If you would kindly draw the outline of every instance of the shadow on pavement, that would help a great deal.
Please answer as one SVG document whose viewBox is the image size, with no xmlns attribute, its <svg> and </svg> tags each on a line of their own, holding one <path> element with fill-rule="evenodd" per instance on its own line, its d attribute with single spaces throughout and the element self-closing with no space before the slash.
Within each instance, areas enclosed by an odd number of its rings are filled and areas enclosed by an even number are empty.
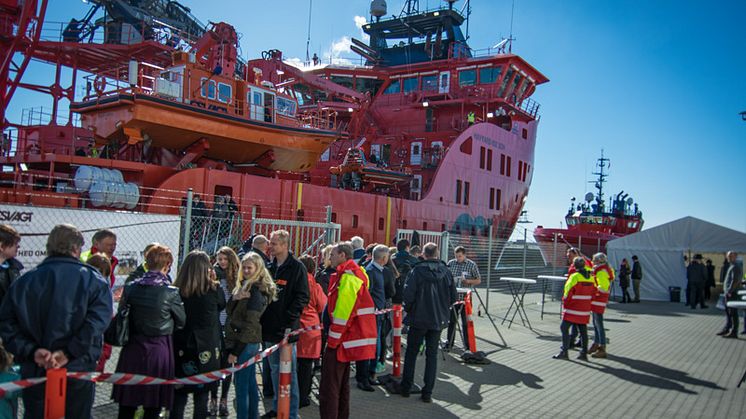
<svg viewBox="0 0 746 419">
<path fill-rule="evenodd" d="M 687 394 L 695 395 L 697 392 L 687 389 L 682 385 L 675 381 L 664 378 L 651 375 L 638 373 L 624 368 L 617 368 L 602 364 L 579 361 L 574 362 L 584 366 L 616 377 L 634 384 L 661 389 L 672 390 Z"/>
<path fill-rule="evenodd" d="M 687 384 L 699 386 L 719 390 L 725 390 L 725 388 L 719 386 L 715 383 L 695 378 L 690 376 L 685 372 L 664 367 L 650 362 L 623 357 L 615 355 L 608 355 L 608 359 L 625 365 L 633 369 L 657 376 L 663 379 L 681 382 Z"/>
<path fill-rule="evenodd" d="M 433 396 L 439 400 L 459 405 L 470 410 L 481 410 L 480 403 L 484 400 L 481 391 L 481 385 L 512 386 L 522 384 L 530 389 L 541 390 L 545 388 L 540 384 L 543 380 L 536 375 L 519 371 L 502 364 L 494 363 L 476 366 L 463 364 L 450 357 L 446 362 L 442 362 L 442 358 L 438 360 L 438 377 Z M 469 388 L 459 387 L 450 381 L 443 381 L 452 377 L 457 377 L 469 383 Z"/>
</svg>

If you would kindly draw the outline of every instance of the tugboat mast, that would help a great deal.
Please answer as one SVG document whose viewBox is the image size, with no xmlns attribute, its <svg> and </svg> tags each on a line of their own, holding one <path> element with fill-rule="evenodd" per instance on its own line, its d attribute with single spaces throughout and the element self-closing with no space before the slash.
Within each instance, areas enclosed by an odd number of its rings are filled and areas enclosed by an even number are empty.
<svg viewBox="0 0 746 419">
<path fill-rule="evenodd" d="M 596 181 L 591 181 L 588 183 L 595 183 L 594 185 L 598 192 L 596 197 L 597 211 L 603 213 L 604 211 L 603 185 L 606 181 L 608 174 L 604 172 L 604 169 L 610 167 L 610 159 L 604 157 L 603 148 L 601 151 L 601 158 L 598 159 L 597 162 L 598 171 L 592 174 L 599 176 Z"/>
</svg>

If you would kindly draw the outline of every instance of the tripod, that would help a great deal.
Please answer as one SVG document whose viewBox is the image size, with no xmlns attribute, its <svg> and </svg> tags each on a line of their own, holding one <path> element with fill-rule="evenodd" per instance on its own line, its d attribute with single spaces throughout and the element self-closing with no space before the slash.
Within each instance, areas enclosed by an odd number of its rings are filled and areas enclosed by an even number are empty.
<svg viewBox="0 0 746 419">
<path fill-rule="evenodd" d="M 508 347 L 507 343 L 498 328 L 494 320 L 487 309 L 481 297 L 476 288 L 470 286 L 472 294 L 476 295 L 479 301 L 479 305 L 483 308 L 486 315 L 490 321 L 492 325 L 494 330 L 496 331 L 502 342 L 502 345 L 497 345 L 504 348 Z M 486 291 L 489 292 L 489 290 Z"/>
</svg>

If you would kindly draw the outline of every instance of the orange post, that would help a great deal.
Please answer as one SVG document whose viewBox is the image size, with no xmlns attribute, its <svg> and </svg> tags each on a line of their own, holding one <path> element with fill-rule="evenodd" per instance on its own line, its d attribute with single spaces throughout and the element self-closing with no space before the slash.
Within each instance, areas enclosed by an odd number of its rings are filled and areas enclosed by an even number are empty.
<svg viewBox="0 0 746 419">
<path fill-rule="evenodd" d="M 57 369 L 48 369 L 45 393 L 45 419 L 61 419 L 65 417 L 66 386 L 67 370 L 63 368 Z"/>
<path fill-rule="evenodd" d="M 290 415 L 290 410 L 292 374 L 292 357 L 293 345 L 287 343 L 280 348 L 279 381 L 278 389 L 277 416 L 278 419 L 288 419 Z M 285 333 L 289 332 L 289 328 Z"/>
<path fill-rule="evenodd" d="M 402 321 L 402 304 L 395 304 L 393 307 L 393 357 L 393 377 L 401 378 L 401 343 Z"/>
<path fill-rule="evenodd" d="M 466 294 L 465 299 L 465 306 L 467 322 L 467 333 L 469 349 L 472 353 L 476 351 L 476 343 L 474 327 L 473 320 L 473 311 L 471 295 L 471 291 Z"/>
</svg>

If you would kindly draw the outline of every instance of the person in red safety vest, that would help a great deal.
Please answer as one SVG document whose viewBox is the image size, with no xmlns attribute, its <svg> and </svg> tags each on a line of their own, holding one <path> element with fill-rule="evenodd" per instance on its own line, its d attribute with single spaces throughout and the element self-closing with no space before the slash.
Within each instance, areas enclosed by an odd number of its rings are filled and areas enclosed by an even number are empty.
<svg viewBox="0 0 746 419">
<path fill-rule="evenodd" d="M 580 257 L 576 257 L 573 262 L 576 272 L 569 276 L 564 287 L 562 318 L 561 326 L 562 340 L 562 344 L 561 351 L 552 358 L 558 359 L 568 359 L 568 351 L 571 342 L 569 330 L 571 326 L 575 325 L 579 330 L 581 337 L 582 346 L 578 359 L 583 360 L 587 360 L 588 339 L 587 330 L 587 323 L 590 321 L 592 297 L 596 292 L 595 282 L 590 272 L 585 266 L 585 260 Z"/>
<path fill-rule="evenodd" d="M 568 278 L 577 271 L 573 265 L 574 258 L 580 257 L 584 260 L 585 266 L 589 271 L 592 270 L 592 261 L 582 254 L 579 249 L 574 247 L 570 247 L 567 251 L 566 255 L 568 260 L 569 265 L 567 275 Z M 581 347 L 581 342 L 578 338 L 579 331 L 578 331 L 577 327 L 573 325 L 570 332 L 570 340 L 571 344 L 570 348 L 577 348 Z"/>
<path fill-rule="evenodd" d="M 110 289 L 113 288 L 115 281 L 115 269 L 118 263 L 118 259 L 114 255 L 117 243 L 117 238 L 115 233 L 108 229 L 102 229 L 93 234 L 92 241 L 93 244 L 90 250 L 80 253 L 80 262 L 87 263 L 91 256 L 101 252 L 108 257 L 111 264 L 111 269 L 108 276 Z M 102 352 L 96 367 L 96 372 L 104 372 L 105 364 L 111 356 L 112 350 L 112 346 L 106 343 L 104 343 Z M 114 301 L 119 301 L 122 289 L 121 289 L 114 298 Z"/>
<path fill-rule="evenodd" d="M 608 302 L 612 282 L 615 277 L 614 269 L 608 265 L 607 256 L 603 253 L 597 253 L 593 255 L 593 276 L 596 282 L 597 292 L 593 297 L 591 306 L 594 330 L 594 341 L 589 350 L 593 358 L 606 358 L 606 339 L 603 320 L 603 316 Z"/>
<path fill-rule="evenodd" d="M 323 356 L 319 400 L 320 416 L 329 419 L 346 418 L 350 417 L 349 387 L 350 361 L 375 359 L 376 352 L 377 328 L 374 303 L 369 292 L 369 282 L 366 272 L 354 262 L 352 245 L 346 242 L 335 245 L 330 254 L 331 265 L 337 269 L 331 276 L 328 291 L 328 301 L 326 313 L 330 322 L 326 350 Z"/>
</svg>

